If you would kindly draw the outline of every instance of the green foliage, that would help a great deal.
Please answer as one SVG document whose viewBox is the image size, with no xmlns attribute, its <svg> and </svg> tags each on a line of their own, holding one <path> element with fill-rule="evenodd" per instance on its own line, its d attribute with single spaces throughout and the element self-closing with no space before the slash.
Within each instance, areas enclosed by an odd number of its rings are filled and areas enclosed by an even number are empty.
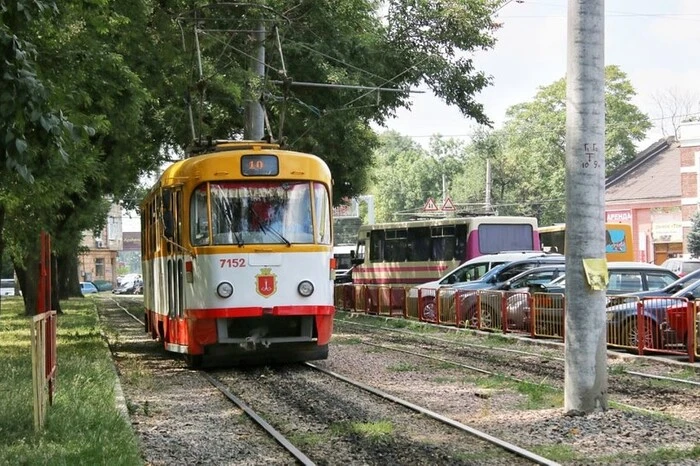
<svg viewBox="0 0 700 466">
<path fill-rule="evenodd" d="M 65 313 L 59 317 L 57 340 L 59 358 L 58 383 L 53 405 L 47 408 L 47 420 L 43 435 L 35 435 L 32 412 L 31 356 L 28 319 L 23 316 L 22 298 L 3 298 L 0 319 L 0 353 L 4 354 L 0 362 L 0 407 L 3 413 L 0 420 L 0 464 L 108 464 L 125 465 L 141 463 L 139 446 L 129 422 L 118 411 L 115 405 L 114 387 L 116 376 L 108 349 L 102 340 L 92 300 L 72 300 L 64 304 Z"/>
<path fill-rule="evenodd" d="M 688 250 L 692 257 L 700 257 L 700 211 L 696 211 L 693 215 L 691 219 L 692 225 L 691 229 L 687 236 Z"/>
<path fill-rule="evenodd" d="M 500 214 L 537 216 L 542 225 L 565 221 L 564 209 L 565 185 L 566 91 L 565 78 L 551 84 L 541 88 L 532 101 L 514 105 L 508 109 L 506 122 L 503 129 L 486 135 L 491 149 L 492 171 L 492 202 L 497 206 Z M 651 126 L 649 118 L 630 102 L 635 92 L 625 73 L 616 66 L 608 66 L 605 70 L 606 94 L 606 173 L 611 172 L 634 158 L 636 152 L 634 143 L 643 139 L 646 132 Z M 476 151 L 483 142 L 477 141 L 473 146 Z"/>
</svg>

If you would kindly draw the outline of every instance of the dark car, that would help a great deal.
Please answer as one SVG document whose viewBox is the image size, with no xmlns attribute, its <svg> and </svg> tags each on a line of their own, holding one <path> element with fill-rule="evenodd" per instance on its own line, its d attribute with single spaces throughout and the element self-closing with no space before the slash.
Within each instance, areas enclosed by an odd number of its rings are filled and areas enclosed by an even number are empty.
<svg viewBox="0 0 700 466">
<path fill-rule="evenodd" d="M 111 291 L 113 288 L 112 283 L 106 280 L 93 280 L 92 283 L 100 292 L 103 291 Z"/>
<path fill-rule="evenodd" d="M 660 290 L 678 280 L 678 276 L 669 270 L 654 264 L 631 262 L 613 262 L 608 264 L 608 275 L 609 279 L 606 293 L 611 300 L 615 295 L 626 296 L 631 293 Z M 541 293 L 547 293 L 548 297 L 543 297 L 542 306 L 537 306 L 536 324 L 535 331 L 540 334 L 554 336 L 563 335 L 564 319 L 564 306 L 565 280 L 563 276 L 549 284 L 541 286 Z M 525 326 L 529 328 L 531 316 L 528 301 L 516 301 L 511 298 L 508 302 L 508 313 L 523 313 Z"/>
<path fill-rule="evenodd" d="M 640 342 L 640 335 L 643 335 L 643 342 L 645 347 L 651 349 L 660 349 L 670 344 L 684 343 L 687 336 L 687 322 L 688 302 L 700 297 L 700 279 L 697 279 L 681 290 L 669 296 L 649 297 L 642 298 L 641 307 L 636 300 L 612 306 L 606 307 L 606 316 L 608 336 L 608 342 L 615 345 L 631 347 L 637 347 Z M 639 317 L 640 313 L 643 320 L 640 327 Z"/>
<path fill-rule="evenodd" d="M 336 273 L 334 283 L 337 284 L 341 284 L 352 283 L 352 268 L 345 270 Z"/>
<path fill-rule="evenodd" d="M 551 266 L 558 265 L 563 267 L 565 263 L 565 256 L 561 255 L 536 257 L 514 261 L 494 268 L 485 274 L 481 279 L 459 284 L 453 286 L 456 293 L 458 306 L 457 311 L 459 321 L 470 321 L 474 325 L 490 328 L 500 327 L 500 312 L 502 300 L 500 294 L 481 295 L 481 300 L 478 291 L 493 290 L 504 290 L 511 289 L 513 285 L 511 281 L 524 272 L 536 268 L 549 265 Z M 476 312 L 478 307 L 481 313 Z M 481 305 L 476 305 L 480 301 Z"/>
<path fill-rule="evenodd" d="M 670 296 L 684 288 L 688 285 L 700 279 L 700 269 L 698 269 L 681 277 L 681 278 L 660 289 L 646 290 L 628 293 L 609 297 L 608 306 L 619 304 L 629 300 L 626 298 L 633 297 L 640 298 L 650 296 Z"/>
</svg>

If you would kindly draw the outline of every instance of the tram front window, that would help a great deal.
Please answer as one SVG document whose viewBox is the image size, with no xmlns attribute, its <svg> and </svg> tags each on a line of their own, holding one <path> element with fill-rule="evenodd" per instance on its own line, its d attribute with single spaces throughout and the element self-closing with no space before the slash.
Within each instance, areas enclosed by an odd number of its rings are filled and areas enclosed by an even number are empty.
<svg viewBox="0 0 700 466">
<path fill-rule="evenodd" d="M 309 182 L 286 182 L 230 181 L 228 182 L 213 182 L 209 184 L 211 215 L 212 244 L 216 245 L 275 244 L 314 243 L 313 227 L 311 212 L 312 195 Z M 192 221 L 197 221 L 193 216 Z"/>
</svg>

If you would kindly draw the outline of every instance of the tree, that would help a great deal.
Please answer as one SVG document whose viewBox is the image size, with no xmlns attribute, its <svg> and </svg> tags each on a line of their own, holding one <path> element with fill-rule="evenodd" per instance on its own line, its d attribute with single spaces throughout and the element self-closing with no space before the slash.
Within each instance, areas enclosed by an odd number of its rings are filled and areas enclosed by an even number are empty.
<svg viewBox="0 0 700 466">
<path fill-rule="evenodd" d="M 691 219 L 692 225 L 691 230 L 688 234 L 687 240 L 688 244 L 688 250 L 692 257 L 700 257 L 700 211 L 696 211 L 693 215 Z"/>
<path fill-rule="evenodd" d="M 408 88 L 425 81 L 436 93 L 477 121 L 488 122 L 472 96 L 488 84 L 490 79 L 474 68 L 468 52 L 493 45 L 492 32 L 499 26 L 490 19 L 495 6 L 489 0 L 454 1 L 438 6 L 428 2 L 409 5 L 397 0 L 386 3 L 387 16 L 382 18 L 375 2 L 367 0 L 324 2 L 273 0 L 261 7 L 227 2 L 213 4 L 197 0 L 146 0 L 85 2 L 69 0 L 60 3 L 23 0 L 0 10 L 3 53 L 9 66 L 2 89 L 3 128 L 20 128 L 26 131 L 4 138 L 4 166 L 36 184 L 28 188 L 4 175 L 0 198 L 0 231 L 11 223 L 7 247 L 26 287 L 35 282 L 36 230 L 45 229 L 53 235 L 63 286 L 77 288 L 72 264 L 77 256 L 81 231 L 99 228 L 104 220 L 105 196 L 117 200 L 129 197 L 140 176 L 158 168 L 164 159 L 183 154 L 195 137 L 234 138 L 241 136 L 246 98 L 264 98 L 271 126 L 284 129 L 286 147 L 316 153 L 327 161 L 335 177 L 334 200 L 365 192 L 373 149 L 379 142 L 369 123 L 382 123 L 398 108 L 409 104 L 409 92 L 373 93 L 353 89 L 323 90 L 294 86 L 299 81 Z M 255 45 L 244 32 L 263 19 L 269 27 L 267 74 L 262 80 L 248 72 L 248 53 Z M 6 210 L 12 221 L 3 224 Z"/>
<path fill-rule="evenodd" d="M 674 136 L 676 140 L 680 139 L 679 129 L 682 122 L 687 121 L 691 121 L 696 118 L 700 109 L 700 100 L 695 92 L 684 92 L 676 88 L 656 91 L 652 96 L 659 110 L 658 119 L 660 128 L 664 137 Z"/>
<path fill-rule="evenodd" d="M 516 199 L 530 208 L 525 210 L 537 212 L 542 224 L 561 222 L 565 220 L 564 205 L 565 159 L 566 81 L 562 79 L 540 89 L 533 101 L 514 105 L 508 109 L 506 122 L 503 129 L 505 158 L 511 161 L 519 176 L 518 183 L 510 179 L 511 192 L 505 196 Z M 615 65 L 605 67 L 605 111 L 606 127 L 605 140 L 606 174 L 633 159 L 636 153 L 634 142 L 642 139 L 651 125 L 648 117 L 630 102 L 635 93 L 631 84 L 624 73 Z M 498 178 L 494 175 L 494 184 L 498 184 Z"/>
</svg>

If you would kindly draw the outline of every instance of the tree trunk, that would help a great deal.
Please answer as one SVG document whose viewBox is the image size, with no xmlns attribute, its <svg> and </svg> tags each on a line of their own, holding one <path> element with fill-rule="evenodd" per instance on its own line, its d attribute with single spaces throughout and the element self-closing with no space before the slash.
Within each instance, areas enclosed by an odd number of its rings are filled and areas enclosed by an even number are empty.
<svg viewBox="0 0 700 466">
<path fill-rule="evenodd" d="M 59 314 L 63 313 L 61 308 L 59 296 L 60 289 L 59 287 L 58 276 L 57 257 L 55 254 L 51 253 L 50 259 L 51 263 L 50 265 L 51 269 L 51 310 L 55 310 Z"/>
<path fill-rule="evenodd" d="M 604 226 L 605 194 L 604 186 L 605 174 L 604 37 L 604 0 L 569 0 L 568 11 L 566 153 L 566 302 L 565 325 L 565 389 L 564 410 L 567 415 L 580 415 L 607 408 L 607 367 L 605 317 L 606 291 L 604 286 L 588 279 L 584 264 L 605 263 L 605 230 Z M 596 278 L 607 283 L 607 271 L 601 271 Z"/>
<path fill-rule="evenodd" d="M 25 316 L 35 316 L 37 312 L 38 296 L 39 262 L 38 257 L 29 256 L 24 258 L 24 264 L 23 266 L 14 261 L 15 270 L 22 294 L 25 307 Z"/>
<path fill-rule="evenodd" d="M 78 262 L 76 252 L 70 253 L 61 253 L 57 255 L 56 260 L 57 264 L 59 295 L 59 299 L 67 299 L 71 297 L 81 297 L 82 293 L 80 289 L 80 285 L 77 272 L 78 270 Z"/>
</svg>

